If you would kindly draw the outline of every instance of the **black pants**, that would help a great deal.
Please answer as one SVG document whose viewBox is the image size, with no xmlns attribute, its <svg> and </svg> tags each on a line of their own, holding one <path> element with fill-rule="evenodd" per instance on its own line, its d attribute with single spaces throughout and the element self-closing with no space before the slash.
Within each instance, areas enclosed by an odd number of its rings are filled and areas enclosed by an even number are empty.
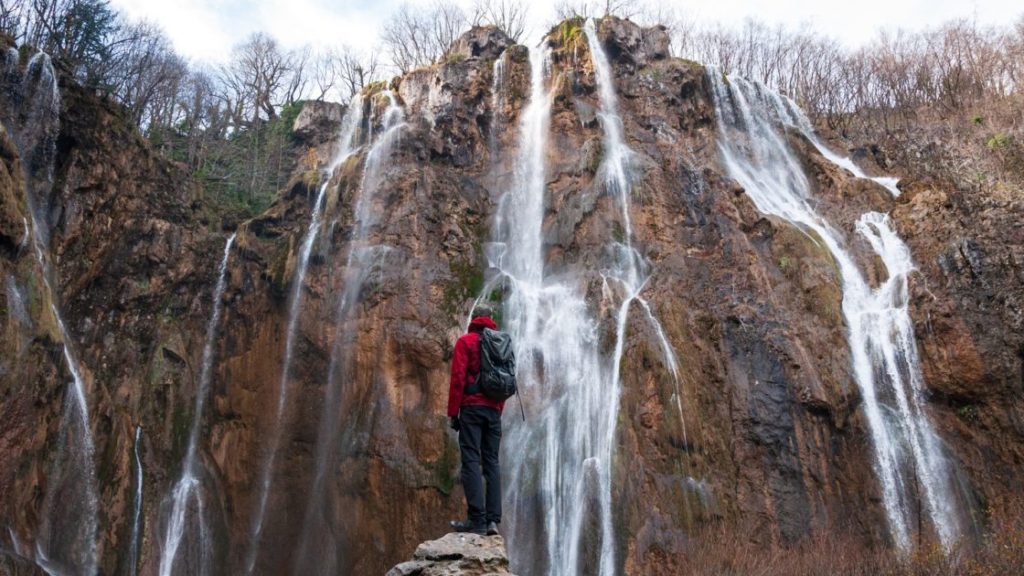
<svg viewBox="0 0 1024 576">
<path fill-rule="evenodd" d="M 501 523 L 501 485 L 499 455 L 501 435 L 501 417 L 499 412 L 492 408 L 480 406 L 461 407 L 459 440 L 461 456 L 461 478 L 468 506 L 468 519 L 475 524 L 490 522 Z M 483 471 L 481 476 L 481 463 Z"/>
</svg>

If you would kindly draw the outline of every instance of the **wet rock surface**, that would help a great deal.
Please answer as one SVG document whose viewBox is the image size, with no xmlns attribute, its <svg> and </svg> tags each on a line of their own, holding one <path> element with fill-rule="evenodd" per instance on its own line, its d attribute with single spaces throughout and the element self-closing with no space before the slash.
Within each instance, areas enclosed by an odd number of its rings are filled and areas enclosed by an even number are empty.
<svg viewBox="0 0 1024 576">
<path fill-rule="evenodd" d="M 637 178 L 631 205 L 634 243 L 653 271 L 644 291 L 681 366 L 678 382 L 669 374 L 643 309 L 633 307 L 628 318 L 613 475 L 618 569 L 627 574 L 674 574 L 675 558 L 692 553 L 690 536 L 703 527 L 735 529 L 765 543 L 797 543 L 819 531 L 842 531 L 874 545 L 888 540 L 859 393 L 850 373 L 839 274 L 830 256 L 812 236 L 758 212 L 742 188 L 726 177 L 717 154 L 715 116 L 703 68 L 667 56 L 665 31 L 607 18 L 597 29 L 613 64 L 627 144 L 636 152 Z M 308 560 L 298 557 L 333 351 L 340 338 L 351 338 L 351 359 L 335 369 L 345 385 L 335 410 L 342 423 L 323 508 L 329 521 L 307 545 L 318 552 L 309 568 L 347 574 L 383 574 L 462 506 L 457 447 L 444 418 L 450 350 L 485 279 L 492 215 L 512 171 L 516 126 L 530 88 L 526 52 L 489 28 L 464 36 L 445 61 L 399 78 L 392 86 L 408 118 L 373 196 L 360 197 L 366 149 L 350 157 L 333 175 L 306 281 L 282 440 L 256 573 L 287 573 Z M 175 166 L 161 159 L 110 107 L 66 82 L 49 219 L 60 303 L 86 372 L 101 494 L 100 572 L 114 574 L 124 570 L 134 491 L 131 458 L 135 425 L 141 425 L 144 484 L 141 574 L 156 574 L 166 513 L 164 501 L 183 457 L 223 233 L 208 228 L 195 190 Z M 910 176 L 898 200 L 822 160 L 807 142 L 793 136 L 822 213 L 841 230 L 869 278 L 885 273 L 853 231 L 855 218 L 869 208 L 890 213 L 915 257 L 910 306 L 927 384 L 928 410 L 979 511 L 1019 490 L 1024 456 L 1024 211 L 1021 190 L 962 191 Z M 279 392 L 288 296 L 317 191 L 299 171 L 273 206 L 241 226 L 228 270 L 222 325 L 202 441 L 202 491 L 209 506 L 214 574 L 242 572 L 258 475 Z M 32 252 L 24 250 L 24 174 L 16 146 L 0 137 L 0 403 L 0 554 L 0 568 L 22 574 L 31 561 L 68 375 Z M 607 266 L 609 240 L 623 234 L 617 204 L 600 189 L 601 129 L 593 70 L 580 31 L 570 24 L 552 36 L 552 111 L 544 249 L 549 274 Z M 508 567 L 500 540 L 450 535 L 420 547 L 394 574 L 504 574 Z M 355 205 L 362 200 L 378 215 L 360 252 L 366 272 L 355 313 L 339 326 L 335 310 L 348 281 Z M 330 159 L 341 109 L 311 107 L 301 115 L 299 151 Z M 512 567 L 520 574 L 543 573 L 543 563 L 526 565 L 540 528 L 508 526 Z M 542 509 L 543 497 L 526 486 L 509 486 L 520 505 Z M 501 98 L 493 98 L 494 61 L 505 49 Z M 365 95 L 375 126 L 386 103 L 379 93 Z M 595 308 L 601 302 L 601 280 L 596 273 L 584 287 Z"/>
</svg>

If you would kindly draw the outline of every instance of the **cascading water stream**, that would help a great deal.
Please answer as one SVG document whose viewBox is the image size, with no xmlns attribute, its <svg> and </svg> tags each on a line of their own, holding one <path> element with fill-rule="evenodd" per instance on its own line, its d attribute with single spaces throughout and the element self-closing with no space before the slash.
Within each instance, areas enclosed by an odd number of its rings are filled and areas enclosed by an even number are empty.
<svg viewBox="0 0 1024 576">
<path fill-rule="evenodd" d="M 506 500 L 511 502 L 509 544 L 518 571 L 570 574 L 579 572 L 587 518 L 601 514 L 582 505 L 584 498 L 600 499 L 604 491 L 589 472 L 597 462 L 608 462 L 609 451 L 602 428 L 609 393 L 599 351 L 599 330 L 576 279 L 546 279 L 544 273 L 543 226 L 546 198 L 546 156 L 553 94 L 544 86 L 550 62 L 546 50 L 530 48 L 531 85 L 529 101 L 520 114 L 518 148 L 513 167 L 513 180 L 504 192 L 495 217 L 494 242 L 488 249 L 490 266 L 500 271 L 499 278 L 510 286 L 504 302 L 503 328 L 511 334 L 516 345 L 521 394 L 529 405 L 544 407 L 528 425 L 515 421 L 507 432 L 504 459 L 511 464 Z M 538 501 L 511 486 L 537 485 Z M 607 535 L 601 532 L 599 548 L 611 550 Z M 531 540 L 541 547 L 533 550 Z"/>
<path fill-rule="evenodd" d="M 497 149 L 498 140 L 496 135 L 501 133 L 501 129 L 505 123 L 504 110 L 507 100 L 504 86 L 506 82 L 508 50 L 504 50 L 495 60 L 492 69 L 491 96 L 490 109 L 492 113 L 489 132 L 489 147 L 493 154 Z"/>
<path fill-rule="evenodd" d="M 500 281 L 507 285 L 502 319 L 516 346 L 520 388 L 526 403 L 540 410 L 527 425 L 514 420 L 507 432 L 504 459 L 511 464 L 506 500 L 511 502 L 509 548 L 520 571 L 565 575 L 581 573 L 614 574 L 616 570 L 611 500 L 611 471 L 625 327 L 631 302 L 642 303 L 666 354 L 665 361 L 674 375 L 677 370 L 671 348 L 648 306 L 638 296 L 646 280 L 642 257 L 633 249 L 629 207 L 631 150 L 624 144 L 607 62 L 598 42 L 591 41 L 601 98 L 601 117 L 605 132 L 605 159 L 600 171 L 605 189 L 616 197 L 627 232 L 623 241 L 612 244 L 612 264 L 601 274 L 606 298 L 619 298 L 615 313 L 614 352 L 610 359 L 602 353 L 602 336 L 591 305 L 585 300 L 587 269 L 574 274 L 546 275 L 543 225 L 546 211 L 546 158 L 553 94 L 545 87 L 550 63 L 546 50 L 530 49 L 531 85 L 529 101 L 520 115 L 518 145 L 512 180 L 502 195 L 495 218 L 494 240 L 488 247 L 489 265 L 500 272 L 485 288 L 478 301 L 485 299 Z M 531 495 L 511 487 L 538 486 Z"/>
<path fill-rule="evenodd" d="M 872 180 L 887 189 L 893 197 L 899 197 L 900 191 L 897 186 L 899 179 L 894 177 L 874 177 L 868 175 L 848 157 L 840 156 L 823 143 L 815 132 L 809 119 L 797 105 L 789 98 L 769 89 L 762 84 L 750 82 L 742 78 L 735 78 L 737 82 L 743 85 L 746 91 L 757 94 L 758 98 L 770 100 L 769 112 L 774 115 L 775 120 L 789 127 L 795 128 L 804 135 L 827 160 L 853 174 L 856 178 Z"/>
<path fill-rule="evenodd" d="M 189 519 L 189 503 L 195 498 L 197 510 L 192 518 L 199 527 L 200 536 L 207 534 L 205 520 L 200 511 L 202 507 L 199 476 L 198 447 L 206 399 L 211 382 L 217 333 L 220 324 L 229 258 L 237 234 L 232 234 L 226 241 L 219 267 L 218 276 L 212 295 L 212 313 L 206 329 L 206 338 L 203 352 L 199 384 L 195 394 L 193 415 L 185 458 L 183 462 L 181 475 L 171 492 L 171 508 L 167 523 L 159 569 L 160 576 L 171 576 L 175 559 Z M 204 574 L 208 571 L 209 543 L 201 539 L 199 543 L 200 565 L 197 573 Z"/>
<path fill-rule="evenodd" d="M 614 392 L 612 406 L 607 412 L 606 434 L 610 452 L 614 437 L 621 383 L 620 372 L 626 336 L 625 332 L 631 304 L 636 301 L 643 307 L 660 343 L 664 356 L 663 360 L 675 379 L 677 403 L 681 400 L 678 388 L 678 370 L 674 353 L 648 303 L 640 295 L 649 278 L 648 265 L 632 244 L 633 234 L 630 207 L 633 179 L 633 152 L 624 142 L 624 125 L 618 113 L 612 70 L 606 54 L 597 36 L 593 20 L 587 20 L 584 27 L 598 88 L 600 107 L 599 117 L 604 134 L 604 157 L 598 172 L 603 175 L 606 190 L 618 196 L 624 229 L 623 242 L 617 242 L 617 265 L 603 273 L 605 298 L 609 295 L 608 279 L 616 281 L 621 285 L 620 306 L 616 321 L 616 343 L 610 377 Z M 604 539 L 607 550 L 602 551 L 601 574 L 611 574 L 615 571 L 613 550 L 609 484 L 605 489 L 609 493 L 602 498 Z M 605 470 L 605 475 L 610 473 L 610 461 Z M 682 421 L 682 410 L 679 404 L 679 414 Z"/>
<path fill-rule="evenodd" d="M 8 314 L 16 319 L 19 325 L 28 327 L 31 323 L 21 290 L 19 288 L 15 279 L 12 275 L 7 275 L 5 284 L 7 294 L 8 310 Z"/>
<path fill-rule="evenodd" d="M 305 277 L 313 247 L 321 227 L 322 213 L 329 184 L 334 171 L 356 150 L 355 139 L 362 122 L 362 100 L 356 97 L 349 106 L 342 121 L 338 149 L 334 158 L 327 168 L 325 179 L 319 190 L 310 219 L 310 223 L 301 246 L 298 263 L 289 300 L 290 304 L 286 335 L 285 355 L 279 385 L 278 400 L 269 442 L 266 448 L 258 486 L 259 493 L 250 534 L 250 545 L 246 558 L 246 573 L 251 574 L 257 558 L 274 464 L 283 431 L 283 420 L 287 397 L 291 366 L 298 329 L 298 321 L 302 306 Z"/>
<path fill-rule="evenodd" d="M 960 519 L 947 462 L 924 407 L 924 388 L 907 301 L 907 274 L 914 268 L 907 248 L 893 231 L 886 216 L 875 213 L 864 214 L 857 223 L 857 231 L 866 238 L 887 269 L 889 278 L 874 290 L 865 280 L 839 235 L 810 205 L 810 187 L 802 168 L 776 124 L 790 125 L 804 131 L 794 119 L 792 107 L 766 89 L 739 78 L 726 79 L 714 69 L 708 71 L 720 130 L 719 153 L 729 174 L 740 183 L 760 211 L 783 218 L 803 230 L 813 231 L 831 252 L 840 269 L 843 285 L 843 313 L 847 324 L 854 376 L 863 397 L 863 404 L 874 446 L 875 466 L 893 539 L 902 550 L 910 547 L 913 503 L 910 488 L 916 476 L 927 512 L 944 547 L 949 550 L 960 535 Z"/>
<path fill-rule="evenodd" d="M 142 429 L 140 425 L 136 429 L 133 450 L 136 489 L 132 522 L 132 536 L 129 544 L 128 559 L 129 565 L 127 573 L 135 576 L 138 572 L 139 546 L 141 540 L 142 526 L 142 504 L 144 479 L 143 470 L 139 449 Z"/>
<path fill-rule="evenodd" d="M 372 200 L 384 176 L 384 163 L 388 161 L 406 126 L 403 109 L 389 90 L 381 93 L 389 102 L 382 115 L 379 135 L 367 151 L 363 175 L 354 208 L 354 224 L 342 278 L 343 284 L 335 314 L 336 333 L 329 367 L 315 457 L 315 473 L 303 525 L 294 572 L 305 574 L 336 574 L 339 568 L 337 528 L 332 515 L 335 509 L 328 505 L 328 482 L 336 461 L 342 397 L 341 383 L 351 374 L 353 347 L 357 334 L 356 328 L 347 329 L 350 322 L 355 320 L 356 305 L 363 286 L 372 270 L 379 254 L 388 250 L 384 246 L 367 245 L 368 233 L 375 221 L 375 212 L 372 208 Z"/>
<path fill-rule="evenodd" d="M 4 64 L 3 84 L 9 110 L 0 111 L 9 126 L 20 155 L 26 187 L 26 201 L 31 221 L 30 242 L 42 276 L 52 318 L 62 342 L 64 360 L 72 378 L 64 403 L 56 454 L 46 486 L 36 547 L 36 561 L 41 568 L 51 574 L 83 574 L 88 576 L 96 573 L 98 500 L 94 464 L 94 447 L 88 411 L 87 386 L 59 307 L 56 276 L 48 256 L 49 232 L 46 222 L 47 205 L 53 185 L 57 135 L 59 131 L 61 103 L 57 80 L 49 56 L 41 52 L 33 56 L 22 75 L 17 70 L 17 52 L 7 51 Z"/>
</svg>

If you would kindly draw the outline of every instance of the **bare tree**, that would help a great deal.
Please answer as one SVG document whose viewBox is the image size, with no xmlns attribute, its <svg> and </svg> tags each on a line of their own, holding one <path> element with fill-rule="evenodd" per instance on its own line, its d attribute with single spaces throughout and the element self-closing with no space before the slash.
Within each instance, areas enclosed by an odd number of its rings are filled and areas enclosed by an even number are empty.
<svg viewBox="0 0 1024 576">
<path fill-rule="evenodd" d="M 285 67 L 286 71 L 283 78 L 282 89 L 278 101 L 274 103 L 279 106 L 285 106 L 294 104 L 306 93 L 309 82 L 308 69 L 311 58 L 311 49 L 307 46 L 285 54 Z"/>
<path fill-rule="evenodd" d="M 324 100 L 329 96 L 346 103 L 366 86 L 379 79 L 381 68 L 378 52 L 364 53 L 343 45 L 340 49 L 329 49 L 317 54 L 312 66 L 312 83 L 315 89 L 310 95 L 316 100 Z"/>
<path fill-rule="evenodd" d="M 174 51 L 170 42 L 158 27 L 150 23 L 140 22 L 120 26 L 116 34 L 112 35 L 109 45 L 108 58 L 97 66 L 96 74 L 102 79 L 98 82 L 113 94 L 127 109 L 134 122 L 142 128 L 162 117 L 166 123 L 173 122 L 178 87 L 189 74 L 188 66 Z"/>
<path fill-rule="evenodd" d="M 261 117 L 271 119 L 276 117 L 279 98 L 283 93 L 288 93 L 292 83 L 293 65 L 291 57 L 280 49 L 276 41 L 265 33 L 259 32 L 250 36 L 248 40 L 233 49 L 231 61 L 220 69 L 220 79 L 222 86 L 222 98 L 231 110 L 237 123 L 255 124 Z"/>
<path fill-rule="evenodd" d="M 475 26 L 485 24 L 493 25 L 500 29 L 514 42 L 519 42 L 526 30 L 526 21 L 527 11 L 525 6 L 520 0 L 476 0 L 470 22 Z"/>
<path fill-rule="evenodd" d="M 620 18 L 629 19 L 639 15 L 643 10 L 645 5 L 635 0 L 561 0 L 555 7 L 556 16 L 559 22 L 571 18 L 588 18 L 593 17 L 616 16 Z"/>
<path fill-rule="evenodd" d="M 642 5 L 642 7 L 634 17 L 639 23 L 645 26 L 661 25 L 665 27 L 669 34 L 671 41 L 670 50 L 672 54 L 677 55 L 687 52 L 696 30 L 696 23 L 692 18 L 688 18 L 680 7 L 670 0 L 652 0 Z"/>
<path fill-rule="evenodd" d="M 349 100 L 368 85 L 379 80 L 381 68 L 377 53 L 373 52 L 367 55 L 350 50 L 344 50 L 339 63 L 339 77 L 345 100 Z"/>
<path fill-rule="evenodd" d="M 0 0 L 0 32 L 8 35 L 16 42 L 20 42 L 23 38 L 25 31 L 25 24 L 27 16 L 27 9 L 25 0 Z"/>
<path fill-rule="evenodd" d="M 416 9 L 405 3 L 385 23 L 382 30 L 382 42 L 391 59 L 391 63 L 398 72 L 405 73 L 419 66 L 430 64 L 442 57 L 468 24 L 466 16 L 458 6 L 450 2 L 441 0 L 437 2 L 427 9 Z"/>
</svg>

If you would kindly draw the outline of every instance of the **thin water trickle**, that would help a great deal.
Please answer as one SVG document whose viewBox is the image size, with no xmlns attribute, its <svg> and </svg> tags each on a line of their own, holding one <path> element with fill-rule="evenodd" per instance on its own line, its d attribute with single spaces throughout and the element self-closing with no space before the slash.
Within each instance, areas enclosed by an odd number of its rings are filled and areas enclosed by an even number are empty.
<svg viewBox="0 0 1024 576">
<path fill-rule="evenodd" d="M 144 479 L 141 459 L 139 451 L 142 427 L 137 425 L 135 435 L 133 451 L 135 470 L 135 479 L 136 489 L 132 522 L 132 533 L 129 545 L 128 558 L 129 565 L 127 573 L 133 575 L 138 573 L 139 546 L 141 541 L 142 523 L 142 504 Z"/>
<path fill-rule="evenodd" d="M 284 427 L 283 419 L 287 400 L 291 366 L 298 329 L 298 322 L 302 308 L 305 277 L 313 247 L 321 227 L 321 220 L 327 191 L 334 171 L 357 150 L 356 137 L 362 122 L 363 107 L 358 97 L 350 104 L 343 119 L 337 153 L 325 172 L 325 180 L 319 190 L 310 219 L 310 223 L 301 245 L 297 269 L 293 280 L 286 333 L 285 353 L 279 385 L 277 406 L 259 478 L 257 504 L 254 513 L 248 552 L 246 558 L 246 573 L 251 574 L 255 566 L 258 553 L 275 461 Z"/>
<path fill-rule="evenodd" d="M 506 100 L 506 94 L 504 88 L 506 77 L 506 65 L 507 51 L 503 51 L 495 60 L 492 69 L 491 100 L 491 109 L 493 117 L 492 126 L 497 126 L 500 122 L 505 104 Z"/>
<path fill-rule="evenodd" d="M 605 434 L 609 452 L 605 470 L 606 482 L 610 473 L 610 460 L 619 408 L 618 402 L 621 391 L 621 371 L 630 307 L 635 302 L 642 306 L 659 342 L 663 355 L 662 360 L 673 376 L 680 420 L 685 430 L 675 355 L 660 323 L 654 315 L 649 304 L 641 295 L 650 277 L 649 265 L 633 245 L 633 229 L 630 211 L 634 174 L 634 153 L 625 142 L 623 122 L 619 114 L 612 69 L 596 31 L 594 21 L 588 19 L 584 27 L 598 88 L 600 107 L 599 117 L 604 134 L 604 157 L 598 173 L 603 176 L 606 190 L 618 196 L 624 231 L 623 241 L 617 243 L 615 259 L 617 264 L 602 273 L 606 288 L 609 280 L 618 284 L 621 301 L 616 320 L 616 337 L 611 374 L 612 403 L 606 413 Z M 603 533 L 600 574 L 613 574 L 616 570 L 614 554 L 614 535 L 612 520 L 610 485 L 607 485 L 602 500 L 602 529 Z"/>
<path fill-rule="evenodd" d="M 491 119 L 488 137 L 492 154 L 497 150 L 498 137 L 505 122 L 504 110 L 507 103 L 507 97 L 505 88 L 507 69 L 506 60 L 508 56 L 508 51 L 504 50 L 495 60 L 492 69 L 491 96 L 490 108 L 491 112 Z"/>
<path fill-rule="evenodd" d="M 708 73 L 720 128 L 719 153 L 729 174 L 740 183 L 760 211 L 782 217 L 801 229 L 814 231 L 833 255 L 840 269 L 843 286 L 843 313 L 847 324 L 854 376 L 863 398 L 863 406 L 873 441 L 876 470 L 893 541 L 902 549 L 910 548 L 914 506 L 910 487 L 919 482 L 925 513 L 929 516 L 942 543 L 949 551 L 960 534 L 958 502 L 951 488 L 951 474 L 940 443 L 926 412 L 923 397 L 924 388 L 912 325 L 907 306 L 906 277 L 913 267 L 908 248 L 894 233 L 886 216 L 868 212 L 857 221 L 857 232 L 866 239 L 887 268 L 889 278 L 876 289 L 865 281 L 842 237 L 810 204 L 810 186 L 799 162 L 779 128 L 779 124 L 810 130 L 794 106 L 761 86 L 739 78 L 724 79 L 721 73 L 710 68 Z M 812 132 L 808 138 L 816 142 Z"/>
<path fill-rule="evenodd" d="M 31 326 L 31 320 L 27 311 L 21 291 L 18 286 L 16 280 L 12 275 L 8 275 L 5 281 L 7 296 L 8 315 L 14 318 L 20 326 L 27 328 Z"/>
<path fill-rule="evenodd" d="M 223 305 L 222 299 L 225 288 L 229 258 L 237 234 L 232 234 L 226 241 L 218 271 L 218 278 L 212 293 L 212 313 L 207 325 L 199 383 L 195 394 L 193 414 L 188 443 L 180 477 L 171 492 L 171 507 L 167 522 L 159 568 L 159 576 L 168 576 L 172 574 L 178 549 L 190 520 L 199 526 L 200 535 L 205 532 L 205 518 L 200 514 L 189 517 L 189 504 L 194 498 L 199 508 L 202 497 L 200 491 L 198 449 L 205 404 L 212 377 L 216 341 Z M 207 573 L 206 561 L 209 557 L 209 543 L 201 538 L 198 543 L 199 559 L 199 573 Z"/>
<path fill-rule="evenodd" d="M 314 206 L 310 223 L 301 246 L 298 263 L 289 300 L 290 304 L 286 334 L 286 342 L 282 373 L 279 381 L 278 396 L 276 407 L 258 483 L 257 505 L 253 518 L 249 551 L 246 564 L 246 573 L 251 573 L 254 568 L 262 531 L 274 463 L 282 435 L 282 421 L 287 400 L 291 366 L 298 329 L 298 322 L 302 306 L 304 282 L 310 256 L 319 229 L 320 218 L 328 185 L 326 181 L 320 187 Z"/>
</svg>

